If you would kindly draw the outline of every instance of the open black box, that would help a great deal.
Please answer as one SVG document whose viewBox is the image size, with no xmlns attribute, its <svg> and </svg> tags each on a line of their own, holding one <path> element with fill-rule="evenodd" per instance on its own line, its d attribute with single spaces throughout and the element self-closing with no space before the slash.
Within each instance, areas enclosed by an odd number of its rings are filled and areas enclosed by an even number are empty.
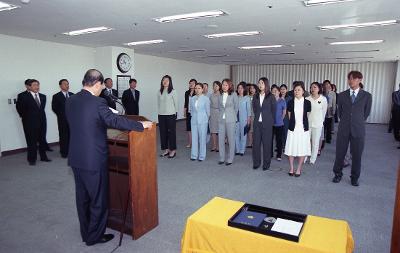
<svg viewBox="0 0 400 253">
<path fill-rule="evenodd" d="M 228 226 L 234 227 L 254 232 L 267 235 L 272 236 L 279 238 L 296 242 L 300 241 L 299 240 L 307 218 L 307 215 L 298 213 L 291 212 L 275 209 L 254 205 L 245 203 L 228 221 Z M 253 227 L 253 226 L 235 222 L 235 218 L 243 211 L 250 211 L 265 214 L 270 217 L 280 218 L 294 221 L 303 223 L 303 225 L 298 236 L 282 233 L 274 231 L 271 231 L 272 225 L 267 227 L 270 227 L 266 229 L 262 225 L 266 224 L 264 220 L 258 227 Z"/>
</svg>

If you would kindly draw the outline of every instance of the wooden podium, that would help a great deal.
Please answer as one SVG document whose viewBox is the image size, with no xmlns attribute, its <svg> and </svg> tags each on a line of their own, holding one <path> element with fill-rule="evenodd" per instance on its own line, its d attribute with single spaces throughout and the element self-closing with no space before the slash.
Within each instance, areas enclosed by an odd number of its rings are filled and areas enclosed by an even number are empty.
<svg viewBox="0 0 400 253">
<path fill-rule="evenodd" d="M 157 173 L 156 140 L 156 123 L 151 129 L 146 129 L 142 132 L 137 132 L 133 131 L 127 132 L 111 129 L 107 131 L 109 154 L 108 164 L 109 174 L 109 214 L 107 226 L 115 230 L 119 231 L 123 230 L 124 233 L 131 235 L 134 241 L 158 225 L 158 196 Z M 141 116 L 125 116 L 138 121 L 146 121 L 147 119 Z"/>
</svg>

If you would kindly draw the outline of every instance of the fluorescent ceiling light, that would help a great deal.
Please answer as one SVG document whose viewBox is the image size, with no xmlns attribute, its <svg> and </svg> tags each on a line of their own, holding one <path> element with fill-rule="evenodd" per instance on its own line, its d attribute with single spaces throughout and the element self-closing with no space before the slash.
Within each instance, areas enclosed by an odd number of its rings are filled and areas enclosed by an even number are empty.
<svg viewBox="0 0 400 253">
<path fill-rule="evenodd" d="M 339 60 L 352 59 L 371 59 L 375 57 L 338 57 L 335 59 Z"/>
<path fill-rule="evenodd" d="M 306 0 L 304 1 L 303 1 L 305 6 L 308 7 L 312 6 L 323 5 L 336 3 L 340 3 L 354 1 L 356 0 Z"/>
<path fill-rule="evenodd" d="M 296 53 L 294 52 L 278 52 L 274 53 L 261 53 L 258 55 L 293 55 Z"/>
<path fill-rule="evenodd" d="M 227 13 L 221 10 L 215 10 L 213 11 L 209 11 L 192 13 L 175 15 L 163 17 L 155 18 L 153 18 L 154 21 L 162 23 L 167 23 L 182 20 L 191 20 L 200 18 L 213 17 L 217 17 L 221 16 L 228 15 Z"/>
<path fill-rule="evenodd" d="M 375 44 L 384 42 L 384 40 L 371 40 L 367 41 L 350 41 L 336 42 L 328 43 L 331 45 L 346 45 L 363 44 Z"/>
<path fill-rule="evenodd" d="M 350 50 L 338 51 L 334 51 L 334 53 L 362 53 L 373 52 L 377 52 L 381 51 L 378 49 L 374 49 L 376 50 Z"/>
<path fill-rule="evenodd" d="M 85 34 L 89 34 L 99 32 L 101 32 L 113 30 L 113 28 L 106 27 L 103 26 L 101 27 L 86 28 L 86 29 L 72 31 L 63 33 L 63 34 L 71 36 L 75 36 Z"/>
<path fill-rule="evenodd" d="M 207 50 L 205 49 L 184 49 L 177 51 L 180 52 L 185 53 L 194 52 L 204 52 Z"/>
<path fill-rule="evenodd" d="M 165 42 L 167 41 L 163 40 L 159 39 L 160 40 L 155 40 L 143 41 L 139 41 L 126 43 L 123 45 L 132 46 L 141 45 L 156 44 Z"/>
<path fill-rule="evenodd" d="M 339 25 L 321 26 L 317 26 L 318 29 L 323 30 L 330 30 L 346 28 L 361 28 L 366 27 L 381 26 L 385 26 L 399 24 L 400 22 L 399 20 L 388 20 L 384 21 L 370 22 L 361 23 L 349 24 Z"/>
<path fill-rule="evenodd" d="M 223 57 L 227 57 L 230 55 L 226 54 L 222 54 L 220 55 L 211 55 L 203 56 L 199 56 L 197 57 L 204 58 L 216 58 Z"/>
<path fill-rule="evenodd" d="M 5 11 L 14 9 L 19 8 L 20 8 L 20 6 L 9 4 L 4 2 L 0 2 L 0 11 Z"/>
<path fill-rule="evenodd" d="M 284 46 L 282 45 L 268 45 L 266 46 L 243 46 L 238 48 L 241 49 L 247 50 L 251 49 L 259 49 L 274 48 L 279 48 Z"/>
<path fill-rule="evenodd" d="M 249 36 L 258 35 L 262 34 L 262 32 L 258 31 L 249 31 L 247 32 L 239 32 L 229 33 L 225 33 L 213 34 L 205 35 L 203 36 L 210 39 L 214 38 L 229 37 Z"/>
</svg>

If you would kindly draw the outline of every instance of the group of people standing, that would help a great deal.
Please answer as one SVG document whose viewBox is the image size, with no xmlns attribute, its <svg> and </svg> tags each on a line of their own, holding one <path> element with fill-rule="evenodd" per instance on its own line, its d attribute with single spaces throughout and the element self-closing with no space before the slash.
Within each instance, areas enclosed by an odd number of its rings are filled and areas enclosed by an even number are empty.
<svg viewBox="0 0 400 253">
<path fill-rule="evenodd" d="M 344 124 L 339 124 L 338 143 L 340 151 L 337 155 L 334 170 L 335 175 L 334 182 L 338 182 L 341 177 L 341 169 L 345 164 L 345 156 L 350 142 L 351 153 L 353 157 L 352 168 L 352 185 L 358 185 L 361 156 L 364 144 L 357 128 L 364 128 L 365 121 L 370 112 L 372 99 L 370 94 L 362 90 L 362 74 L 357 71 L 351 71 L 348 76 L 349 89 L 361 90 L 362 103 L 364 107 L 355 109 L 358 99 L 351 98 L 351 103 L 348 107 L 342 106 L 348 102 L 343 93 L 337 95 L 336 86 L 326 79 L 323 83 L 313 82 L 310 86 L 310 90 L 306 91 L 304 82 L 300 81 L 293 82 L 293 89 L 289 91 L 285 84 L 271 86 L 267 77 L 260 78 L 257 85 L 241 82 L 235 87 L 230 79 L 223 79 L 222 82 L 214 81 L 212 87 L 212 93 L 208 93 L 208 84 L 198 82 L 194 79 L 189 80 L 189 88 L 185 93 L 184 114 L 186 118 L 186 129 L 188 133 L 188 146 L 191 150 L 190 160 L 195 161 L 205 161 L 207 152 L 207 143 L 211 141 L 211 152 L 219 152 L 219 164 L 232 165 L 235 156 L 243 156 L 248 148 L 252 148 L 253 169 L 259 169 L 268 170 L 275 151 L 277 161 L 282 161 L 282 154 L 288 156 L 290 166 L 288 174 L 297 177 L 301 175 L 303 164 L 307 162 L 314 164 L 324 145 L 331 142 L 334 127 L 335 117 L 350 117 L 345 120 L 350 127 Z M 176 116 L 178 112 L 177 96 L 170 76 L 166 76 L 162 78 L 158 101 L 162 157 L 174 158 L 176 154 Z M 346 112 L 352 110 L 364 110 L 347 116 Z M 299 161 L 295 167 L 295 157 Z"/>
</svg>

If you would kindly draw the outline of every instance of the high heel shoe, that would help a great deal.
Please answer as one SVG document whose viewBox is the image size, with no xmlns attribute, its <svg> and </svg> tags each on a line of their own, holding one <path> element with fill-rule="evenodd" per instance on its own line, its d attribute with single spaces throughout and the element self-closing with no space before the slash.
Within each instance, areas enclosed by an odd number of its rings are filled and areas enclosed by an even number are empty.
<svg viewBox="0 0 400 253">
<path fill-rule="evenodd" d="M 169 155 L 169 152 L 164 152 L 166 153 L 160 154 L 160 157 L 165 157 Z"/>
<path fill-rule="evenodd" d="M 171 156 L 172 155 L 168 155 L 168 158 L 174 158 L 176 156 L 176 152 Z"/>
<path fill-rule="evenodd" d="M 293 176 L 295 174 L 292 172 L 288 172 L 289 177 L 290 176 Z"/>
<path fill-rule="evenodd" d="M 296 173 L 293 175 L 296 177 L 300 177 L 301 175 L 301 173 L 298 174 Z"/>
</svg>

